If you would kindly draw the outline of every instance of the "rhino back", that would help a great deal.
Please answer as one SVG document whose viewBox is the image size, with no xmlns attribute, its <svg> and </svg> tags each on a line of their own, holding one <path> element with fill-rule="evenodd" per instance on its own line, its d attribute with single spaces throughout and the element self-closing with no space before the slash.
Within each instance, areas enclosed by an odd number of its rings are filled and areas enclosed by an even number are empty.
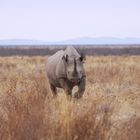
<svg viewBox="0 0 140 140">
<path fill-rule="evenodd" d="M 72 47 L 67 47 L 65 51 L 65 54 L 69 54 L 67 55 L 71 57 L 73 56 L 78 58 L 79 56 L 80 58 L 80 55 L 75 48 L 71 46 Z"/>
</svg>

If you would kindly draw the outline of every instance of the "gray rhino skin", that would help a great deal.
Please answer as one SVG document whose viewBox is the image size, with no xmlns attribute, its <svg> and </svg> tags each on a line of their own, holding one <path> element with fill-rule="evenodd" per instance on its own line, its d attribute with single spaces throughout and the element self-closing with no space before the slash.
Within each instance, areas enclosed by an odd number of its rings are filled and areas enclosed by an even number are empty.
<svg viewBox="0 0 140 140">
<path fill-rule="evenodd" d="M 56 87 L 62 88 L 65 90 L 66 94 L 72 96 L 72 91 L 73 87 L 77 85 L 78 86 L 78 90 L 74 95 L 75 98 L 81 98 L 85 90 L 86 78 L 84 67 L 83 65 L 85 58 L 84 56 L 79 54 L 76 50 L 76 49 L 72 47 L 68 47 L 65 51 L 61 50 L 57 52 L 53 55 L 48 58 L 46 66 L 47 75 L 49 80 L 50 85 L 53 95 L 57 95 L 57 91 Z"/>
</svg>

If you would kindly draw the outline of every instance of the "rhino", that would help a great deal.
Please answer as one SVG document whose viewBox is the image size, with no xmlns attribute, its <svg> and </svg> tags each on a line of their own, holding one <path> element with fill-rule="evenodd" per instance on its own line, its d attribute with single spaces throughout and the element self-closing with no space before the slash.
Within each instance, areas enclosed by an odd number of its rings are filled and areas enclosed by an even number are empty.
<svg viewBox="0 0 140 140">
<path fill-rule="evenodd" d="M 68 47 L 64 50 L 61 50 L 57 52 L 48 58 L 46 66 L 46 70 L 50 85 L 53 95 L 56 96 L 57 94 L 57 87 L 60 88 L 64 89 L 65 92 L 68 97 L 72 97 L 72 90 L 74 86 L 78 86 L 78 90 L 74 95 L 75 98 L 80 98 L 84 94 L 86 82 L 86 77 L 85 70 L 83 64 L 85 61 L 85 55 L 81 54 L 81 56 L 74 47 Z"/>
</svg>

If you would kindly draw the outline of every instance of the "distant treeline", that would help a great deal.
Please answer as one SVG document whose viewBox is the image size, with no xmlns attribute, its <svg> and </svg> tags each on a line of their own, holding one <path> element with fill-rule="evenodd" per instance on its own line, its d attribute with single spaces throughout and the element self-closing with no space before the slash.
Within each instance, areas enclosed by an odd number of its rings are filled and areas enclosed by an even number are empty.
<svg viewBox="0 0 140 140">
<path fill-rule="evenodd" d="M 119 46 L 115 45 L 103 45 L 97 46 L 99 45 L 93 46 L 90 45 L 90 46 L 77 45 L 75 46 L 80 53 L 83 53 L 87 55 L 140 55 L 140 45 L 131 45 L 123 46 L 122 44 L 122 48 L 119 44 Z M 26 46 L 20 47 L 22 46 L 10 47 L 4 47 L 0 46 L 0 56 L 33 56 L 41 56 L 50 55 L 61 49 L 64 49 L 68 46 L 50 46 L 46 47 L 38 46 Z"/>
</svg>

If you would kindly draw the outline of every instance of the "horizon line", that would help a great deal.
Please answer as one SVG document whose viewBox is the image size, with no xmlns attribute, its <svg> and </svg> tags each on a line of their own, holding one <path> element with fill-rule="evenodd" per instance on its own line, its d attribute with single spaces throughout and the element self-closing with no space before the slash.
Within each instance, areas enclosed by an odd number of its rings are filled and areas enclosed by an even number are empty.
<svg viewBox="0 0 140 140">
<path fill-rule="evenodd" d="M 140 37 L 120 37 L 106 36 L 93 37 L 87 36 L 80 36 L 82 37 L 77 37 L 73 38 L 75 37 L 71 38 L 64 39 L 62 40 L 63 39 L 57 40 L 53 40 L 51 41 L 43 39 L 28 38 L 9 38 L 1 39 L 0 37 L 0 41 L 7 40 L 29 40 L 38 41 L 42 41 L 45 42 L 43 41 L 47 42 L 45 41 L 49 42 L 47 41 L 52 42 L 57 42 L 66 41 L 78 39 L 99 39 L 104 38 L 109 39 L 107 38 L 118 39 L 140 39 Z"/>
</svg>

